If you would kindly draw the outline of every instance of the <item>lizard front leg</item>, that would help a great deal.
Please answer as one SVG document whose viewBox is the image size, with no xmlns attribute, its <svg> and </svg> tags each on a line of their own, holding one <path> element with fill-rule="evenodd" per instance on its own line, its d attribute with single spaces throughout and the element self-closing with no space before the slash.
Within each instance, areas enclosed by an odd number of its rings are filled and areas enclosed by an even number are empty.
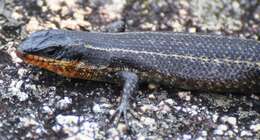
<svg viewBox="0 0 260 140">
<path fill-rule="evenodd" d="M 130 97 L 134 94 L 138 86 L 138 77 L 135 73 L 131 72 L 124 71 L 116 73 L 116 77 L 118 78 L 120 82 L 123 82 L 122 96 L 121 101 L 117 109 L 116 108 L 116 112 L 112 115 L 111 120 L 112 121 L 114 120 L 117 115 L 120 119 L 120 117 L 123 116 L 125 123 L 128 124 L 127 115 L 127 111 L 129 108 Z"/>
</svg>

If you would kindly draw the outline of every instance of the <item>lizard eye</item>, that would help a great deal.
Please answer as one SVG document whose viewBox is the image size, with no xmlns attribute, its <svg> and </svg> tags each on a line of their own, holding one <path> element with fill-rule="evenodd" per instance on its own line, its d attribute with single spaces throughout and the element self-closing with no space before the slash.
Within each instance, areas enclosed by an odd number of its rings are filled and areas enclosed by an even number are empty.
<svg viewBox="0 0 260 140">
<path fill-rule="evenodd" d="M 47 48 L 43 50 L 41 50 L 43 51 L 38 53 L 42 55 L 42 56 L 49 57 L 55 57 L 59 56 L 62 52 L 62 47 L 56 46 L 52 46 Z"/>
<path fill-rule="evenodd" d="M 51 56 L 57 53 L 58 52 L 57 48 L 51 47 L 53 48 L 47 48 L 49 49 L 45 50 L 45 53 Z"/>
</svg>

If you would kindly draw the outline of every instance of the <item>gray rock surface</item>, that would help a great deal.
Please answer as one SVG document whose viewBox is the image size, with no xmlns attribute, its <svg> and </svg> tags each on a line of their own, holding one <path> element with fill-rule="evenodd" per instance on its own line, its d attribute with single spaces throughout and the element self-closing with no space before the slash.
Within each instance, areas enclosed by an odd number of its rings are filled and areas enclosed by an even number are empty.
<svg viewBox="0 0 260 140">
<path fill-rule="evenodd" d="M 146 139 L 195 139 L 199 140 L 208 139 L 260 139 L 260 96 L 250 93 L 238 94 L 222 93 L 224 94 L 187 91 L 177 91 L 173 88 L 153 85 L 142 85 L 138 91 L 137 97 L 133 102 L 134 117 L 129 115 L 130 130 L 121 122 L 117 125 L 109 123 L 109 117 L 114 112 L 120 100 L 120 87 L 116 85 L 67 78 L 61 77 L 49 72 L 23 63 L 15 54 L 15 50 L 19 43 L 32 32 L 39 30 L 51 28 L 57 28 L 79 30 L 93 30 L 98 31 L 102 29 L 108 24 L 120 18 L 125 18 L 128 31 L 176 31 L 223 34 L 259 40 L 260 32 L 260 2 L 256 0 L 249 1 L 243 0 L 214 0 L 210 1 L 204 0 L 146 0 L 142 1 L 134 0 L 100 0 L 96 1 L 92 0 L 36 0 L 21 1 L 17 0 L 0 0 L 0 139 L 120 139 Z"/>
</svg>

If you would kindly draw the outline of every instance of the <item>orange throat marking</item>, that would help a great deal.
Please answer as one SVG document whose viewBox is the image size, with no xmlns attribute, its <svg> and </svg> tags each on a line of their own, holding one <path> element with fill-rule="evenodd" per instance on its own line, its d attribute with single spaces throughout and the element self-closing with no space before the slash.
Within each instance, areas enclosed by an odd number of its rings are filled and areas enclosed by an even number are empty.
<svg viewBox="0 0 260 140">
<path fill-rule="evenodd" d="M 84 75 L 88 75 L 88 74 L 90 71 L 91 70 L 86 68 L 88 67 L 82 68 L 78 68 L 78 66 L 80 62 L 76 61 L 70 61 L 58 60 L 50 58 L 47 58 L 35 55 L 27 54 L 23 54 L 19 52 L 17 52 L 17 56 L 24 60 L 25 62 L 41 68 L 46 69 L 53 72 L 66 77 L 74 78 L 78 78 L 85 79 L 84 76 Z"/>
</svg>

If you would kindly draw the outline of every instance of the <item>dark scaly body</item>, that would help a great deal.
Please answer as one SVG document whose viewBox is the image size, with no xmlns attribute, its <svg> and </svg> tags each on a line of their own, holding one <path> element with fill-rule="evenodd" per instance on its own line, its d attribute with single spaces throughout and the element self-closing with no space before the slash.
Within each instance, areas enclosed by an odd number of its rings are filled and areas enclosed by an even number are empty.
<svg viewBox="0 0 260 140">
<path fill-rule="evenodd" d="M 112 76 L 119 71 L 131 71 L 137 74 L 140 80 L 146 82 L 156 82 L 188 90 L 196 90 L 226 92 L 260 92 L 260 45 L 257 41 L 211 35 L 202 35 L 178 33 L 142 32 L 108 33 L 98 33 L 55 30 L 36 32 L 20 46 L 17 54 L 27 62 L 48 69 L 64 76 L 84 79 L 114 82 L 119 82 Z M 38 56 L 45 58 L 40 64 Z"/>
</svg>

